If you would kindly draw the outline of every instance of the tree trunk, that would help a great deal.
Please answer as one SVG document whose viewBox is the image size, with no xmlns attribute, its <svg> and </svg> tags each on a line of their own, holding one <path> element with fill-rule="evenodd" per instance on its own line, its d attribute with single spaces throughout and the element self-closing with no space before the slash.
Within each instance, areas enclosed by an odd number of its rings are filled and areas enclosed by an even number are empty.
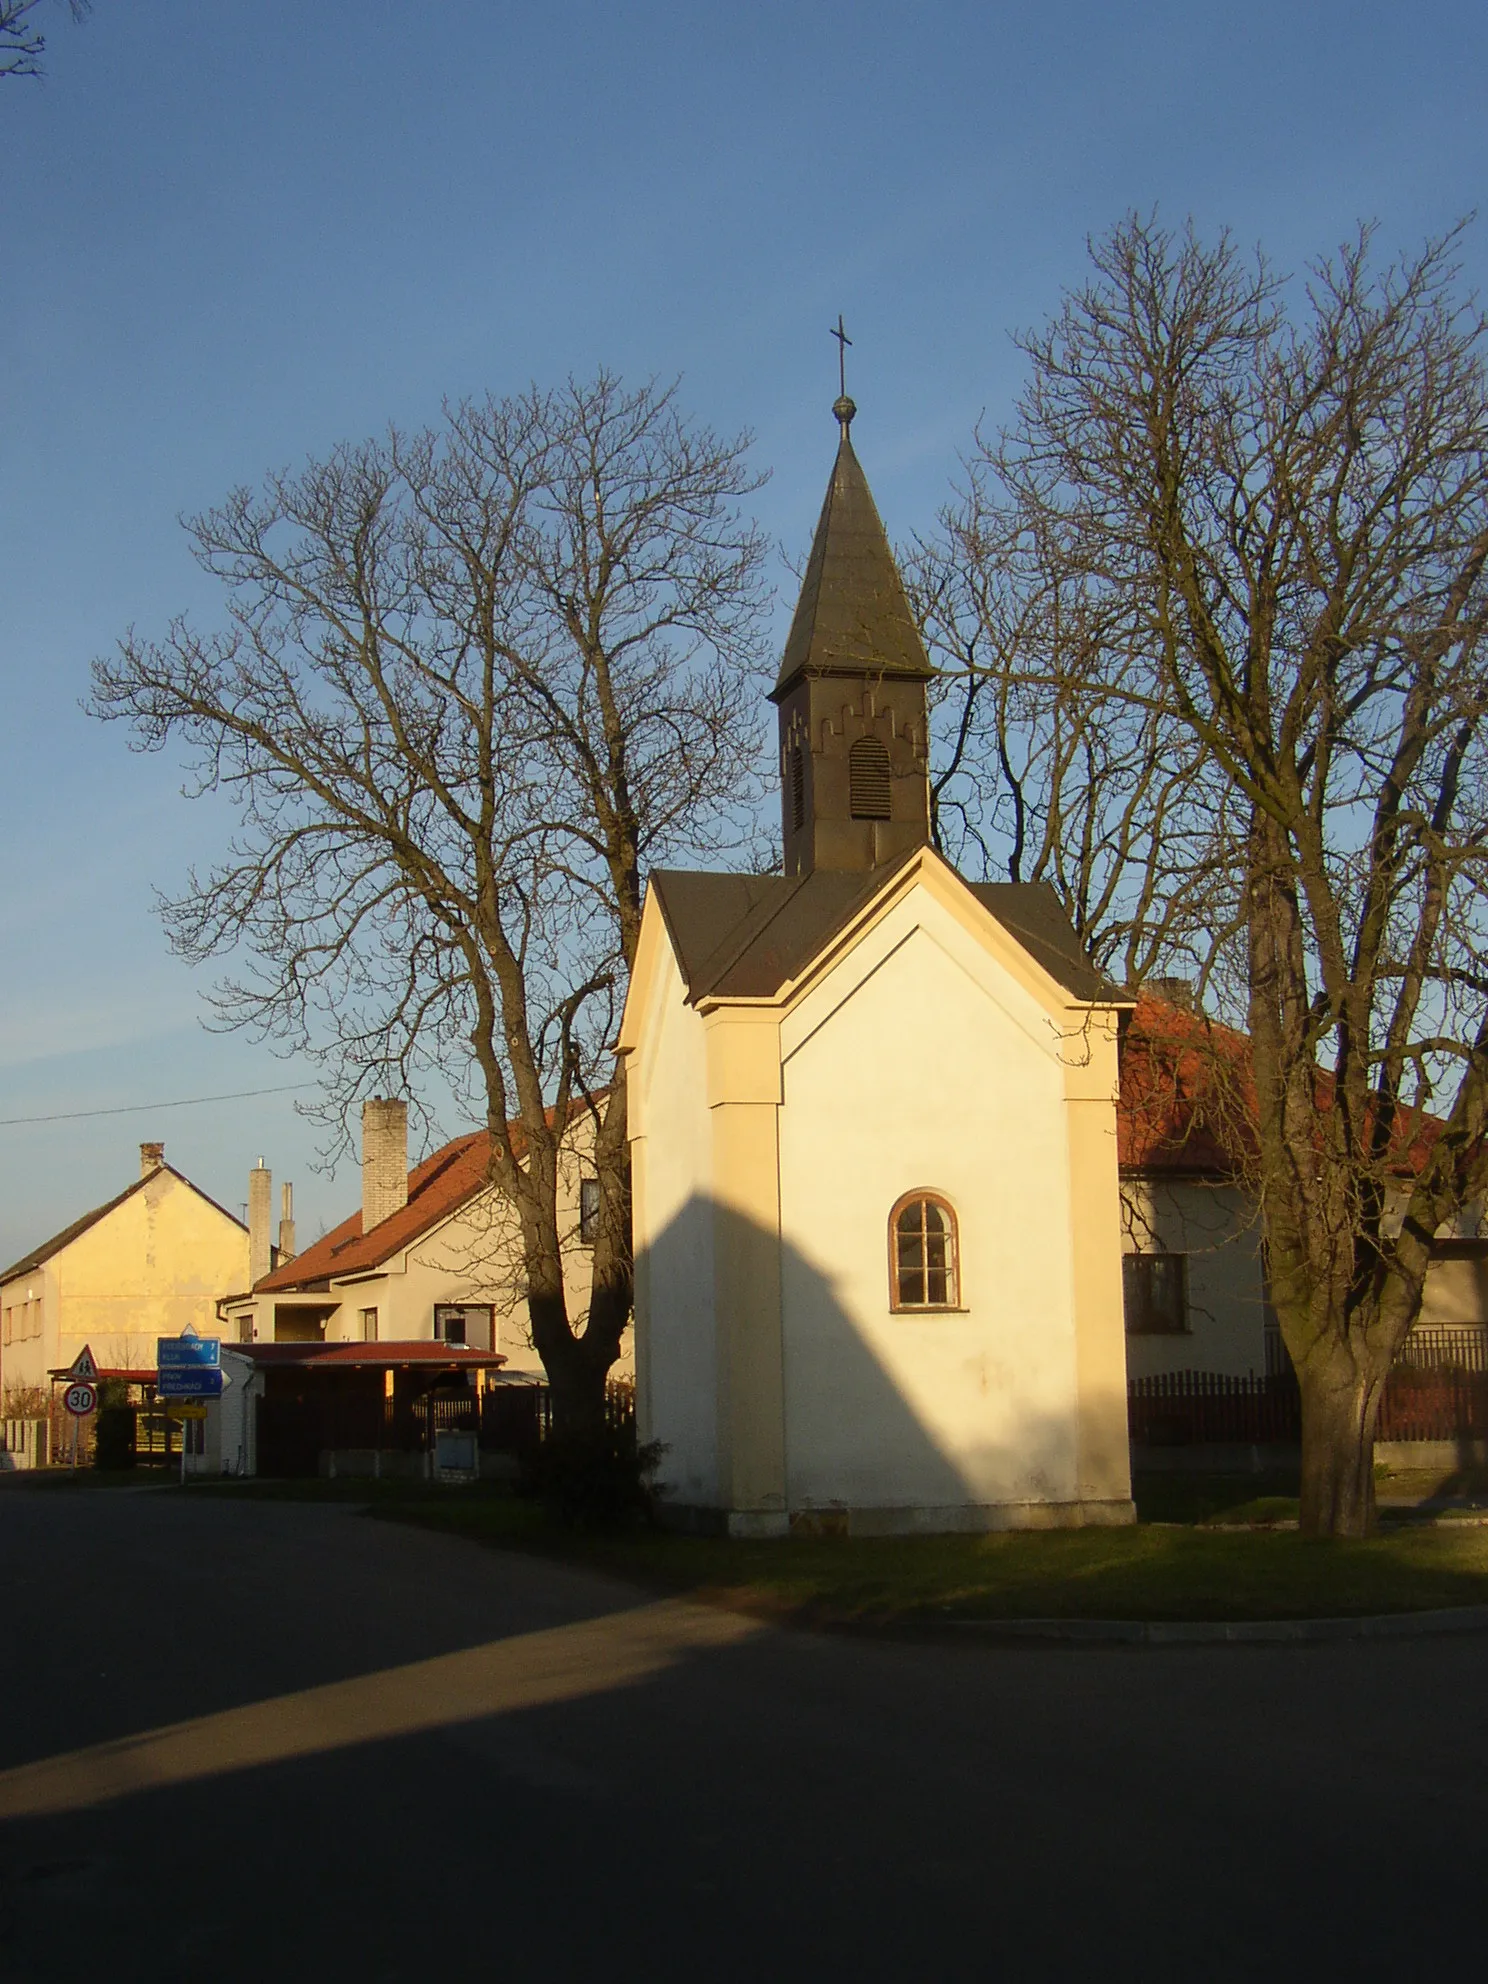
<svg viewBox="0 0 1488 1984">
<path fill-rule="evenodd" d="M 597 1442 L 604 1429 L 608 1364 L 586 1353 L 582 1340 L 571 1339 L 570 1347 L 556 1357 L 545 1360 L 553 1411 L 552 1438 L 566 1444 Z"/>
<path fill-rule="evenodd" d="M 1327 1361 L 1319 1359 L 1299 1371 L 1302 1404 L 1301 1531 L 1308 1536 L 1361 1537 L 1371 1534 L 1376 1525 L 1373 1450 L 1384 1379 L 1370 1376 L 1342 1357 Z"/>
</svg>

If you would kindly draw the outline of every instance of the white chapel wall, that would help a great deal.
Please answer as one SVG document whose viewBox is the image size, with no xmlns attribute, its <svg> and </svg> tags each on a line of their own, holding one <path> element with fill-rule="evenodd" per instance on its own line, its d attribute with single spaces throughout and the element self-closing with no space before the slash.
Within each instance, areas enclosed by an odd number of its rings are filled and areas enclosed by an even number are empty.
<svg viewBox="0 0 1488 1984">
<path fill-rule="evenodd" d="M 639 1436 L 666 1444 L 657 1482 L 679 1504 L 712 1505 L 718 1493 L 711 1118 L 707 1103 L 706 1052 L 703 1020 L 687 1003 L 680 973 L 668 944 L 652 984 L 639 1049 L 630 1058 L 632 1148 L 636 1160 L 637 1338 L 636 1364 Z"/>
<path fill-rule="evenodd" d="M 781 1135 L 787 1489 L 790 1506 L 920 1507 L 1073 1499 L 1076 1474 L 1076 1380 L 1062 1046 L 1049 1014 L 940 903 L 918 889 L 851 953 L 781 1029 L 787 1053 Z M 961 1238 L 964 1314 L 896 1315 L 890 1311 L 888 1217 L 896 1199 L 917 1186 L 941 1191 L 956 1208 Z"/>
</svg>

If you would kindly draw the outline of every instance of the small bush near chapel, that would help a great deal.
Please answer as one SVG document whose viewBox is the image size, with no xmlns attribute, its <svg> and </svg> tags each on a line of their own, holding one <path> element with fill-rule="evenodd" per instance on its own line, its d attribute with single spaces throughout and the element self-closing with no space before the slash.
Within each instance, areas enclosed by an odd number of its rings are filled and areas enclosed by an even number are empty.
<svg viewBox="0 0 1488 1984">
<path fill-rule="evenodd" d="M 598 1434 L 547 1439 L 524 1460 L 519 1490 L 538 1499 L 562 1522 L 572 1527 L 598 1527 L 651 1519 L 654 1503 L 650 1480 L 663 1455 L 662 1443 L 637 1444 L 633 1419 L 618 1425 L 609 1423 Z"/>
</svg>

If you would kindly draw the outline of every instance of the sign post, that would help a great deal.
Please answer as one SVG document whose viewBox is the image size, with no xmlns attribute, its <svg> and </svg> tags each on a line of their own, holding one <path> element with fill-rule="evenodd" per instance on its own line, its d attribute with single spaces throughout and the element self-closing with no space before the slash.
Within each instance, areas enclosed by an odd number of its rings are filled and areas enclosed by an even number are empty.
<svg viewBox="0 0 1488 1984">
<path fill-rule="evenodd" d="M 64 1406 L 72 1417 L 71 1446 L 71 1469 L 76 1472 L 79 1435 L 79 1419 L 93 1410 L 97 1402 L 95 1386 L 99 1375 L 98 1367 L 90 1346 L 85 1345 L 68 1369 L 69 1388 L 64 1395 Z M 86 1394 L 86 1403 L 74 1403 L 75 1398 L 82 1398 Z"/>
<path fill-rule="evenodd" d="M 220 1338 L 201 1338 L 189 1328 L 178 1338 L 157 1338 L 157 1367 L 156 1396 L 162 1400 L 203 1400 L 220 1396 L 223 1389 L 223 1374 L 220 1363 Z M 181 1484 L 185 1486 L 187 1437 L 186 1424 L 182 1421 Z"/>
</svg>

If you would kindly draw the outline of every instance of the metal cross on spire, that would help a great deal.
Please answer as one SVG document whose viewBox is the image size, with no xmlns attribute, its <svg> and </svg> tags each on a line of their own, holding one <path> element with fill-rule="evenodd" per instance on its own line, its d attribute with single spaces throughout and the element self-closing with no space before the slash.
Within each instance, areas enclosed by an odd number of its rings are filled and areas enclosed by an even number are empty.
<svg viewBox="0 0 1488 1984">
<path fill-rule="evenodd" d="M 845 350 L 853 342 L 846 334 L 842 314 L 839 313 L 837 325 L 829 328 L 829 334 L 837 340 L 839 345 L 839 397 L 832 409 L 841 424 L 845 434 L 856 412 L 855 403 L 847 396 L 845 382 Z"/>
</svg>

